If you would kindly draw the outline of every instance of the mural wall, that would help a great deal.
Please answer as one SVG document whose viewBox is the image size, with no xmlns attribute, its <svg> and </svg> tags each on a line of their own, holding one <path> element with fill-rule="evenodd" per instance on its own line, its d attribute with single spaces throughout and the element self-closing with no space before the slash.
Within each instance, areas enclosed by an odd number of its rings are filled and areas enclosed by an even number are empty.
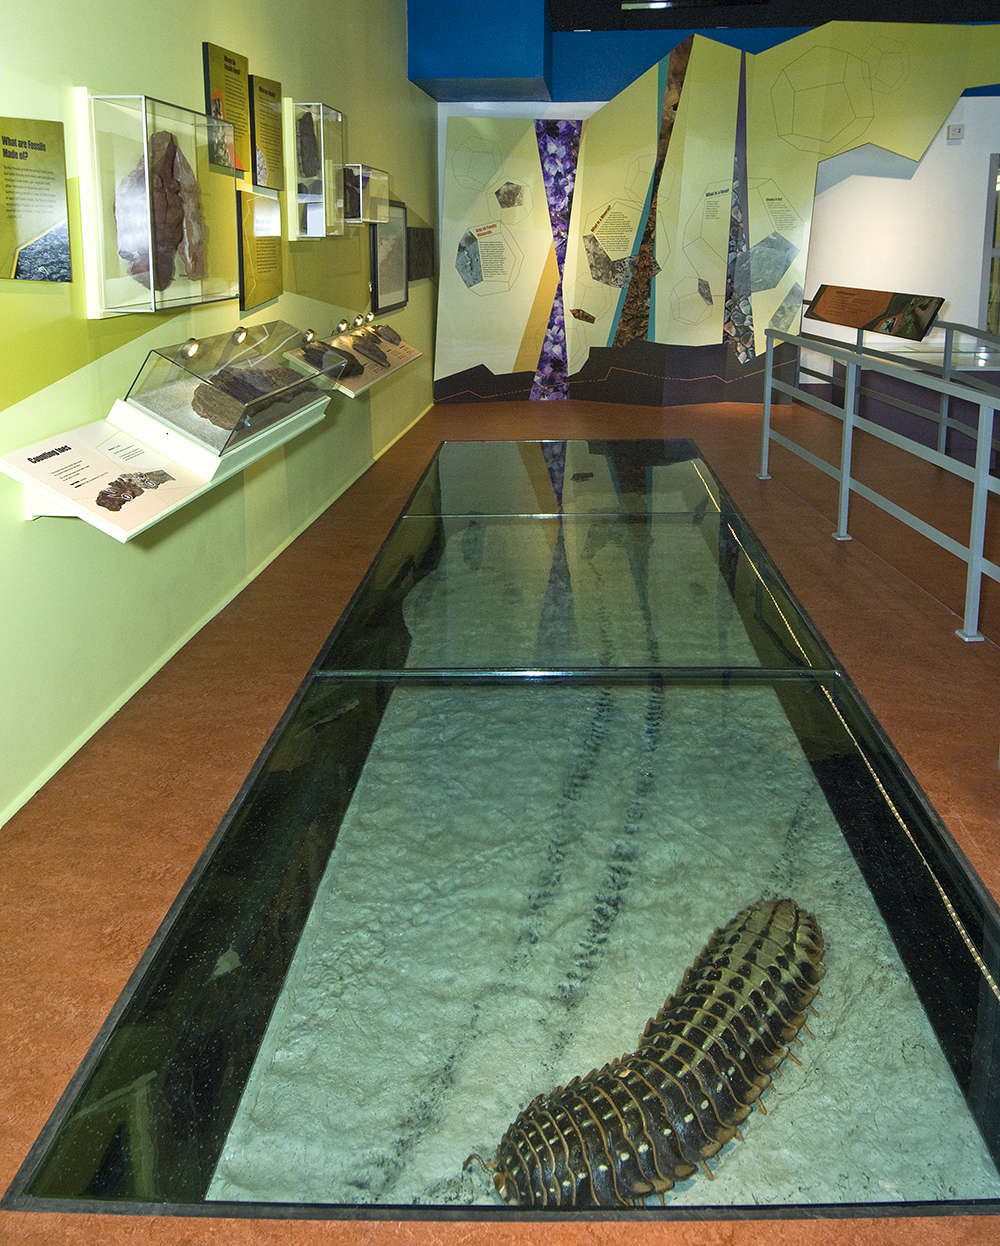
<svg viewBox="0 0 1000 1246">
<path fill-rule="evenodd" d="M 436 400 L 588 397 L 621 402 L 679 402 L 758 397 L 766 326 L 796 330 L 802 309 L 812 207 L 819 161 L 869 143 L 918 161 L 965 89 L 997 81 L 1000 27 L 833 22 L 754 56 L 694 35 L 583 123 L 455 118 L 448 123 L 435 390 Z"/>
</svg>

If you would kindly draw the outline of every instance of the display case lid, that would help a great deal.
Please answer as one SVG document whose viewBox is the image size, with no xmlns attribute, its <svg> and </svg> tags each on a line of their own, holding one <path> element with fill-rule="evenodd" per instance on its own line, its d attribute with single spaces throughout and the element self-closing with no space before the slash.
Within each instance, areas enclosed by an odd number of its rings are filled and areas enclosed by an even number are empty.
<svg viewBox="0 0 1000 1246">
<path fill-rule="evenodd" d="M 125 401 L 154 420 L 177 430 L 219 455 L 317 400 L 326 399 L 346 366 L 344 357 L 328 351 L 306 369 L 296 353 L 311 342 L 311 334 L 280 320 L 258 325 L 242 325 L 231 332 L 151 350 Z"/>
</svg>

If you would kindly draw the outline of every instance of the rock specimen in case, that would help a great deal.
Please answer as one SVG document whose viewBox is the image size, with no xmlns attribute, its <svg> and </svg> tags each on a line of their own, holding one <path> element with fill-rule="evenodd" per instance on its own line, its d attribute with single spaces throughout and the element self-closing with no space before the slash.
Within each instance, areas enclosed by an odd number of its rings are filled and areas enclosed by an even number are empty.
<svg viewBox="0 0 1000 1246">
<path fill-rule="evenodd" d="M 390 365 L 389 360 L 380 346 L 378 335 L 370 330 L 363 329 L 351 335 L 351 343 L 353 348 L 357 353 L 387 369 Z"/>
<path fill-rule="evenodd" d="M 296 144 L 298 171 L 300 177 L 308 179 L 317 177 L 320 171 L 320 154 L 312 113 L 307 110 L 296 120 Z"/>
<path fill-rule="evenodd" d="M 192 168 L 169 131 L 157 131 L 150 137 L 147 154 L 118 184 L 114 205 L 119 255 L 128 262 L 129 275 L 146 287 L 161 291 L 169 287 L 175 276 L 175 260 L 179 255 L 186 278 L 196 281 L 205 277 L 205 227 L 201 209 L 201 193 Z M 149 198 L 146 191 L 146 163 L 148 157 Z M 152 235 L 152 256 L 148 243 Z"/>
<path fill-rule="evenodd" d="M 390 326 L 386 324 L 377 324 L 373 326 L 373 331 L 382 339 L 394 345 L 399 345 L 402 340 L 400 335 Z"/>
<path fill-rule="evenodd" d="M 222 368 L 210 377 L 211 384 L 203 383 L 196 388 L 192 400 L 192 409 L 200 416 L 219 428 L 230 430 L 235 429 L 244 419 L 246 406 L 272 394 L 283 400 L 314 389 L 312 380 L 303 380 L 301 375 L 288 368 L 240 366 Z"/>
<path fill-rule="evenodd" d="M 363 374 L 364 368 L 360 362 L 350 351 L 321 342 L 319 343 L 309 343 L 303 346 L 302 351 L 303 357 L 307 363 L 321 371 L 340 360 L 345 363 L 345 367 L 341 375 L 346 378 Z"/>
</svg>

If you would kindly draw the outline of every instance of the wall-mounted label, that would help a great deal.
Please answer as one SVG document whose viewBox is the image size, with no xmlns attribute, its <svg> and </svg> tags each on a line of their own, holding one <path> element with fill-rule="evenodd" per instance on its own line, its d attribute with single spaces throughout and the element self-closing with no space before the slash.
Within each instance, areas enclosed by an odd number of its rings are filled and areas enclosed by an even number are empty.
<svg viewBox="0 0 1000 1246">
<path fill-rule="evenodd" d="M 63 282 L 72 280 L 68 228 L 63 124 L 59 122 L 2 117 L 0 121 L 0 278 Z"/>
<path fill-rule="evenodd" d="M 281 241 L 280 206 L 275 193 L 256 194 L 243 191 L 238 194 L 241 224 L 240 279 L 240 306 L 242 311 L 249 311 L 275 299 L 283 292 L 283 271 Z"/>
<path fill-rule="evenodd" d="M 229 154 L 238 176 L 247 176 L 247 170 L 252 169 L 251 154 L 249 85 L 249 68 L 247 58 L 207 42 L 203 46 L 203 55 L 207 112 L 214 117 L 231 122 L 234 128 L 233 147 Z"/>
<path fill-rule="evenodd" d="M 253 183 L 258 186 L 279 190 L 284 188 L 282 133 L 282 96 L 280 83 L 250 74 L 249 86 L 251 133 L 253 152 Z"/>
<path fill-rule="evenodd" d="M 920 341 L 927 332 L 944 302 L 944 297 L 911 294 L 826 285 L 821 285 L 805 313 L 806 317 L 857 329 L 876 332 Z"/>
</svg>

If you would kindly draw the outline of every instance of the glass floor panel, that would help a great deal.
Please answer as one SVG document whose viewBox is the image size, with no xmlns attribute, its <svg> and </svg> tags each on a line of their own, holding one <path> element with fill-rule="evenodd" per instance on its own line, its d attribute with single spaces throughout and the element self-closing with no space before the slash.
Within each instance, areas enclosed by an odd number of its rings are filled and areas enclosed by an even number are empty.
<svg viewBox="0 0 1000 1246">
<path fill-rule="evenodd" d="M 692 442 L 686 439 L 665 440 L 512 442 L 447 442 L 406 509 L 408 514 L 452 515 L 695 514 L 721 508 L 723 493 Z"/>
<path fill-rule="evenodd" d="M 753 534 L 727 500 L 690 440 L 650 442 L 446 443 L 414 495 L 321 665 L 326 670 L 544 669 L 698 667 L 831 668 L 833 659 L 797 610 L 784 609 L 787 593 Z"/>
<path fill-rule="evenodd" d="M 714 512 L 696 517 L 656 515 L 639 519 L 612 515 L 545 517 L 406 517 L 401 520 L 349 618 L 322 663 L 328 671 L 473 669 L 536 670 L 684 667 L 830 668 L 831 658 L 799 620 L 781 609 L 784 596 L 751 534 L 737 516 Z"/>
<path fill-rule="evenodd" d="M 158 1211 L 205 1215 L 696 1218 L 995 1211 L 1000 1205 L 998 914 L 994 904 L 690 443 L 599 443 L 607 481 L 639 462 L 654 499 L 643 520 L 609 510 L 618 487 L 594 486 L 595 512 L 503 514 L 503 471 L 519 504 L 540 459 L 551 483 L 590 469 L 595 443 L 446 443 L 3 1201 L 22 1210 Z M 741 1131 L 702 1171 L 640 1208 L 567 1212 L 506 1207 L 472 1153 L 491 1158 L 503 1133 L 529 1100 L 628 1051 L 714 931 L 759 898 L 789 896 L 816 916 L 824 933 L 826 973 L 810 1030 Z M 495 507 L 462 515 L 425 509 L 446 496 Z M 588 541 L 612 553 L 599 576 L 584 556 Z M 640 576 L 628 547 L 633 535 L 648 555 Z M 656 510 L 687 489 L 690 508 Z"/>
</svg>

